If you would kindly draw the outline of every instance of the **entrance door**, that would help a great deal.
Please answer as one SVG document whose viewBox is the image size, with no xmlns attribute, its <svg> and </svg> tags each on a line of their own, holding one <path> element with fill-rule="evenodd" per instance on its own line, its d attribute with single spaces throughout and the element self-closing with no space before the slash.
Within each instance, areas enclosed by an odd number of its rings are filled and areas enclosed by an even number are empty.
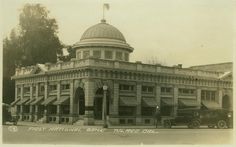
<svg viewBox="0 0 236 147">
<path fill-rule="evenodd" d="M 79 115 L 84 115 L 85 113 L 85 97 L 84 90 L 82 88 L 78 87 L 75 94 L 75 101 L 74 99 L 77 113 L 78 113 L 79 110 Z"/>
<path fill-rule="evenodd" d="M 222 102 L 222 108 L 225 109 L 229 109 L 230 107 L 229 97 L 230 96 L 226 95 L 224 97 L 223 95 Z"/>
</svg>

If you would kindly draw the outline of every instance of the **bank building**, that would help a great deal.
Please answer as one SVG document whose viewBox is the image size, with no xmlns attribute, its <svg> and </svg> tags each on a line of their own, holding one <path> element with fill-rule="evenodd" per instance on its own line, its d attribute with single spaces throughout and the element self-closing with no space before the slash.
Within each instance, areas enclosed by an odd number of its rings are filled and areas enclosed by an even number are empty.
<svg viewBox="0 0 236 147">
<path fill-rule="evenodd" d="M 63 62 L 39 64 L 31 66 L 17 68 L 15 74 L 12 78 L 15 82 L 15 101 L 11 103 L 13 109 L 19 117 L 21 121 L 26 121 L 48 123 L 60 123 L 90 125 L 103 125 L 105 119 L 109 125 L 154 125 L 154 120 L 153 115 L 158 105 L 162 116 L 175 116 L 178 109 L 197 107 L 232 109 L 233 100 L 232 91 L 232 62 L 225 63 L 194 66 L 188 68 L 184 68 L 180 65 L 174 66 L 165 66 L 158 64 L 145 64 L 141 62 L 129 62 L 129 56 L 135 50 L 127 42 L 122 33 L 116 28 L 108 23 L 103 19 L 101 22 L 87 29 L 83 34 L 79 42 L 75 43 L 73 47 L 76 51 L 76 58 L 68 62 Z"/>
</svg>

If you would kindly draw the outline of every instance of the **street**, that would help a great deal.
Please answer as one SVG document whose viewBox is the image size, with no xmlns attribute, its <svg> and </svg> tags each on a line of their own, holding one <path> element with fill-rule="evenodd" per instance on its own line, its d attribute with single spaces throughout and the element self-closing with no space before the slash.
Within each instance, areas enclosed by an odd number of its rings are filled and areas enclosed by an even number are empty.
<svg viewBox="0 0 236 147">
<path fill-rule="evenodd" d="M 120 128 L 113 128 L 105 129 L 100 126 L 84 126 L 66 125 L 44 124 L 39 125 L 33 123 L 28 125 L 20 124 L 17 126 L 7 125 L 3 126 L 3 143 L 6 144 L 67 144 L 104 145 L 144 145 L 169 144 L 233 144 L 233 129 L 209 129 L 202 127 L 199 129 L 187 129 L 183 127 L 168 129 L 142 128 L 133 128 L 129 129 L 128 127 Z"/>
</svg>

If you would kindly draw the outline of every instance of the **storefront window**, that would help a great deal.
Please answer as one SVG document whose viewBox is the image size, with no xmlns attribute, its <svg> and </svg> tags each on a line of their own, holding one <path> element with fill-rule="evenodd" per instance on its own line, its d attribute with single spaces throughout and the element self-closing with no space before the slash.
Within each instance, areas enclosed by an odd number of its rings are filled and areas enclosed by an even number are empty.
<svg viewBox="0 0 236 147">
<path fill-rule="evenodd" d="M 122 116 L 134 116 L 136 113 L 136 107 L 134 106 L 120 106 L 119 109 L 119 115 Z"/>
</svg>

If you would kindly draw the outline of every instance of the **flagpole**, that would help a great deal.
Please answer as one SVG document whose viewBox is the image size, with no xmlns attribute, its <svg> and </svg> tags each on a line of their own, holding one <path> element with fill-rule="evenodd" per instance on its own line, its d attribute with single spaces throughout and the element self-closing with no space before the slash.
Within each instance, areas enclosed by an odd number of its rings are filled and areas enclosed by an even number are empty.
<svg viewBox="0 0 236 147">
<path fill-rule="evenodd" d="M 104 4 L 103 6 L 103 21 L 104 19 Z"/>
</svg>

